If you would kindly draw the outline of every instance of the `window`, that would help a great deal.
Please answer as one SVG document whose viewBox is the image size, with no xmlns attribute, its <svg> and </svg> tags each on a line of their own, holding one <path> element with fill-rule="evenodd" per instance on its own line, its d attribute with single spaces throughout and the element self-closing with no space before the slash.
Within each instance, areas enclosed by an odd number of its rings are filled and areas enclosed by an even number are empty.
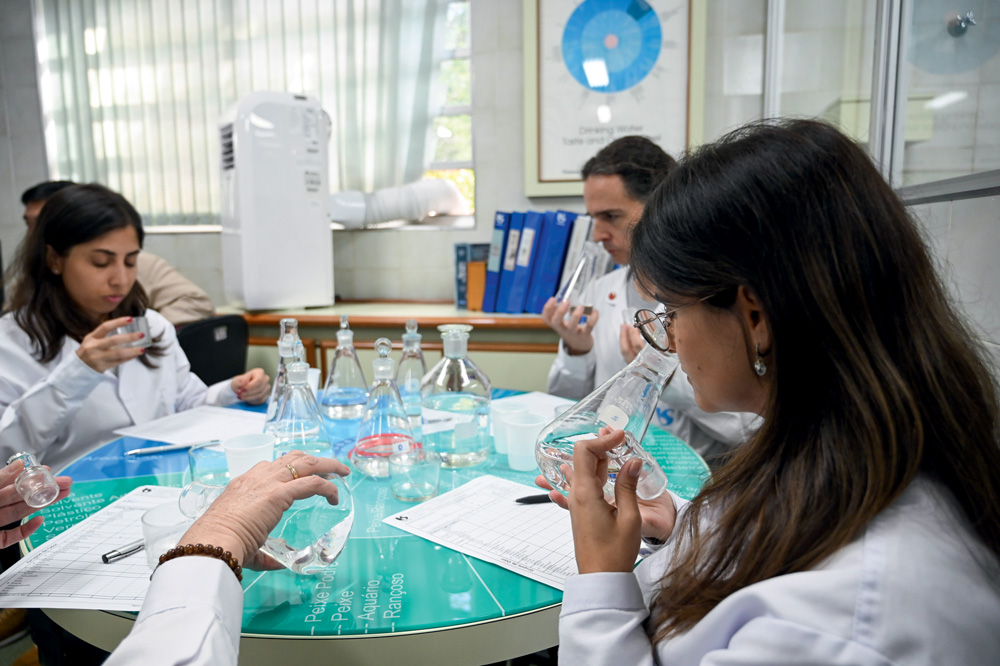
<svg viewBox="0 0 1000 666">
<path fill-rule="evenodd" d="M 330 189 L 371 191 L 412 182 L 429 173 L 450 177 L 471 193 L 472 174 L 469 45 L 469 3 L 444 0 L 340 0 L 331 3 L 308 0 L 120 0 L 113 4 L 97 0 L 37 0 L 34 5 L 45 138 L 52 178 L 102 182 L 126 195 L 143 214 L 147 225 L 216 225 L 219 206 L 219 117 L 225 109 L 253 90 L 283 90 L 317 97 L 331 120 Z"/>
</svg>

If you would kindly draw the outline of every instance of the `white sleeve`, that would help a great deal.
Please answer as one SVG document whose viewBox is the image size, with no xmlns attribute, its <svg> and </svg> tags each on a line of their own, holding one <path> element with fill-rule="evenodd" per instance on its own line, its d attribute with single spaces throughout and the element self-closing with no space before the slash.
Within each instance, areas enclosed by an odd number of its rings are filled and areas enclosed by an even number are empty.
<svg viewBox="0 0 1000 666">
<path fill-rule="evenodd" d="M 175 401 L 175 411 L 182 411 L 205 404 L 219 406 L 228 406 L 240 400 L 231 387 L 231 379 L 218 382 L 207 388 L 203 381 L 191 371 L 189 362 L 178 342 L 174 326 L 160 316 L 160 320 L 164 328 L 162 343 L 168 354 L 173 356 L 172 365 L 176 370 L 177 395 Z"/>
<path fill-rule="evenodd" d="M 547 393 L 570 399 L 578 400 L 589 394 L 594 389 L 594 376 L 596 365 L 596 351 L 593 347 L 589 352 L 581 355 L 571 355 L 566 352 L 564 343 L 560 339 L 558 354 L 550 369 L 547 384 Z"/>
<path fill-rule="evenodd" d="M 5 340 L 3 346 L 5 352 L 4 367 L 0 372 L 0 407 L 3 411 L 0 421 L 0 455 L 5 460 L 16 451 L 26 451 L 40 456 L 54 442 L 65 438 L 67 429 L 85 401 L 102 380 L 103 375 L 90 367 L 75 354 L 71 354 L 42 379 L 27 388 L 18 380 L 18 376 L 31 374 L 30 367 L 37 364 L 29 353 Z"/>
<path fill-rule="evenodd" d="M 586 573 L 570 577 L 566 582 L 559 621 L 559 662 L 569 664 L 586 664 L 590 666 L 652 665 L 656 663 L 653 646 L 643 627 L 648 613 L 638 581 L 633 573 Z"/>
<path fill-rule="evenodd" d="M 242 616 L 243 591 L 228 565 L 217 559 L 195 556 L 176 558 L 160 566 L 154 576 L 135 626 L 105 662 L 105 666 L 125 666 L 135 664 L 147 666 L 166 666 L 183 664 L 187 666 L 237 664 Z"/>
</svg>

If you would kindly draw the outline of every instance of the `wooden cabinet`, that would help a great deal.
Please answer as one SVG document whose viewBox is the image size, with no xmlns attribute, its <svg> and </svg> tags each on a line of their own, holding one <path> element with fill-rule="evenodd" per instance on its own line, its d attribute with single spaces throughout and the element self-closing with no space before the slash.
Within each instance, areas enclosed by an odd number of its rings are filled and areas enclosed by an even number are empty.
<svg viewBox="0 0 1000 666">
<path fill-rule="evenodd" d="M 333 351 L 341 315 L 348 314 L 351 329 L 355 332 L 355 342 L 366 376 L 370 379 L 374 340 L 386 336 L 400 349 L 406 321 L 411 318 L 417 321 L 428 368 L 441 357 L 442 344 L 437 325 L 461 322 L 474 327 L 470 335 L 469 356 L 491 379 L 494 386 L 513 389 L 545 391 L 547 374 L 557 352 L 558 336 L 536 315 L 506 315 L 458 310 L 451 304 L 400 302 L 345 302 L 331 307 L 297 310 L 242 313 L 250 328 L 250 347 L 248 367 L 262 367 L 272 375 L 277 362 L 276 342 L 280 320 L 286 316 L 298 319 L 300 336 L 306 344 L 310 365 L 321 368 L 324 382 Z M 219 312 L 240 312 L 230 308 L 222 308 Z"/>
</svg>

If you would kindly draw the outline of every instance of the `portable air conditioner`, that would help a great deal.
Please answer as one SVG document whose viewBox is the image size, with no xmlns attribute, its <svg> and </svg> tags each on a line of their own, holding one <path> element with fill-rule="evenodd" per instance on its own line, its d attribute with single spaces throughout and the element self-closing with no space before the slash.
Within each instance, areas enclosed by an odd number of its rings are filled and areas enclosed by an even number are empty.
<svg viewBox="0 0 1000 666">
<path fill-rule="evenodd" d="M 307 96 L 276 92 L 253 92 L 225 112 L 220 123 L 221 153 L 221 212 L 224 285 L 228 298 L 249 310 L 332 305 L 334 301 L 333 248 L 329 222 L 328 149 L 329 122 L 316 99 Z"/>
</svg>

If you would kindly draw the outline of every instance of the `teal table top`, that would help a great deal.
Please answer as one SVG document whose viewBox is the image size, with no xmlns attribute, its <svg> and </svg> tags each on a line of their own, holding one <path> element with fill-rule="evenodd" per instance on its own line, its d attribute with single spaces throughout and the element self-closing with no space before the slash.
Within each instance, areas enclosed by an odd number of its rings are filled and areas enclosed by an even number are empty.
<svg viewBox="0 0 1000 666">
<path fill-rule="evenodd" d="M 292 637 L 369 635 L 448 628 L 522 614 L 561 603 L 561 591 L 502 568 L 436 544 L 383 523 L 382 519 L 411 506 L 392 497 L 387 480 L 367 478 L 355 471 L 349 476 L 357 514 L 350 538 L 338 560 L 321 575 L 306 576 L 287 571 L 245 572 L 243 634 Z M 136 487 L 147 484 L 184 486 L 185 451 L 145 456 L 141 462 L 122 463 L 121 450 L 135 445 L 135 441 L 119 440 L 97 450 L 65 471 L 77 475 L 70 497 L 41 511 L 47 518 L 28 546 L 35 547 Z M 709 475 L 704 461 L 686 445 L 662 429 L 651 427 L 642 444 L 655 456 L 668 475 L 670 490 L 687 499 L 696 494 Z M 441 492 L 455 488 L 480 475 L 491 474 L 525 484 L 525 493 L 540 492 L 534 485 L 535 473 L 517 472 L 507 466 L 505 456 L 494 455 L 477 467 L 442 471 Z"/>
</svg>

